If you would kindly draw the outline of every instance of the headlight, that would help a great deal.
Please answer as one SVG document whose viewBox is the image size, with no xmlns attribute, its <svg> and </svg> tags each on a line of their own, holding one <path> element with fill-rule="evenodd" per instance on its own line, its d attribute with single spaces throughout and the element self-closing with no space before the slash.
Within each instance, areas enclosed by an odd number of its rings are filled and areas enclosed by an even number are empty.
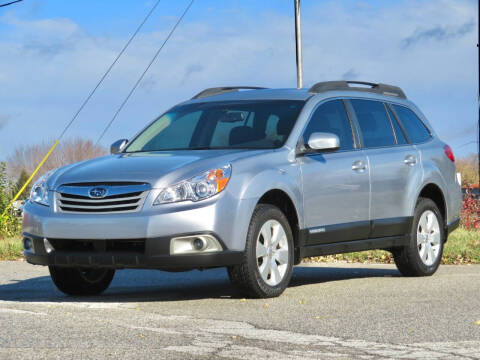
<svg viewBox="0 0 480 360">
<path fill-rule="evenodd" d="M 30 201 L 36 203 L 46 206 L 49 206 L 48 195 L 48 191 L 47 182 L 50 176 L 53 174 L 54 170 L 51 170 L 42 176 L 36 181 L 32 187 L 30 195 Z"/>
<path fill-rule="evenodd" d="M 200 175 L 173 185 L 162 190 L 154 202 L 154 205 L 169 203 L 179 202 L 188 200 L 193 201 L 197 201 L 209 198 L 221 192 L 226 187 L 231 175 L 231 165 L 225 165 L 225 166 L 207 171 Z"/>
</svg>

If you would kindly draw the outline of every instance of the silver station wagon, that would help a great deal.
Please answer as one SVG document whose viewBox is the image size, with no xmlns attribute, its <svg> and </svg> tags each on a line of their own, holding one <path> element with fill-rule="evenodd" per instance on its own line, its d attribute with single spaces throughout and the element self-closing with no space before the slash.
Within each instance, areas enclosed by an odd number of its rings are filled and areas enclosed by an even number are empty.
<svg viewBox="0 0 480 360">
<path fill-rule="evenodd" d="M 48 266 L 53 281 L 60 290 L 69 295 L 92 295 L 101 293 L 108 287 L 116 270 L 127 268 L 157 269 L 174 271 L 226 267 L 232 283 L 251 297 L 272 297 L 280 295 L 289 284 L 294 266 L 305 257 L 382 248 L 392 252 L 399 271 L 406 276 L 429 276 L 437 270 L 448 234 L 458 226 L 461 206 L 461 192 L 451 148 L 439 139 L 423 114 L 397 86 L 358 82 L 332 81 L 319 83 L 308 89 L 268 89 L 248 87 L 228 87 L 208 89 L 161 115 L 130 140 L 120 140 L 111 146 L 111 155 L 63 167 L 44 175 L 32 188 L 30 199 L 24 210 L 23 231 L 24 254 L 29 263 Z"/>
</svg>

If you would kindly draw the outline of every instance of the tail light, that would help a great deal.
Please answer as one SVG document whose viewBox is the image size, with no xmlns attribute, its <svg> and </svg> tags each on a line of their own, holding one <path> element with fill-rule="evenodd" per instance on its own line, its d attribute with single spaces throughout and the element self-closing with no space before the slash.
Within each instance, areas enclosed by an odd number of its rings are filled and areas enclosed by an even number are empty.
<svg viewBox="0 0 480 360">
<path fill-rule="evenodd" d="M 455 158 L 452 150 L 450 146 L 449 145 L 445 145 L 444 147 L 444 151 L 447 157 L 453 162 L 455 162 Z"/>
</svg>

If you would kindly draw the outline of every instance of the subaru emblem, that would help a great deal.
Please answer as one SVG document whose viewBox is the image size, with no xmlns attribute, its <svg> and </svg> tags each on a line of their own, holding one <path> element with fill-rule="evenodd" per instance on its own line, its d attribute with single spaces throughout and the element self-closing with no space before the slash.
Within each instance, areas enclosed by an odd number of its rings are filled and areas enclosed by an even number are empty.
<svg viewBox="0 0 480 360">
<path fill-rule="evenodd" d="M 89 194 L 90 198 L 99 199 L 101 199 L 105 197 L 107 193 L 107 189 L 100 187 L 97 187 L 90 189 Z"/>
</svg>

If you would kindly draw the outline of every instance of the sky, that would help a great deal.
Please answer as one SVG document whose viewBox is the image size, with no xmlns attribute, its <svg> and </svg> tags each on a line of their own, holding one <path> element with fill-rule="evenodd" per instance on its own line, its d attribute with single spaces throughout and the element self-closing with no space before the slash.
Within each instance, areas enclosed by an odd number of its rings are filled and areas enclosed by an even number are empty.
<svg viewBox="0 0 480 360">
<path fill-rule="evenodd" d="M 471 0 L 344 0 L 302 0 L 304 82 L 306 87 L 320 81 L 344 79 L 388 83 L 400 86 L 425 114 L 443 140 L 450 144 L 458 157 L 476 152 L 478 131 L 477 28 L 477 1 Z M 88 0 L 76 1 L 54 0 L 25 0 L 17 4 L 0 9 L 0 160 L 4 160 L 17 146 L 54 141 L 153 5 L 153 0 Z M 132 137 L 151 120 L 172 106 L 193 96 L 204 88 L 231 85 L 250 85 L 286 88 L 296 86 L 293 0 L 197 0 L 101 143 L 106 146 L 118 139 Z M 96 141 L 190 0 L 161 0 L 160 4 L 145 26 L 68 132 L 65 137 L 84 137 Z"/>
</svg>

